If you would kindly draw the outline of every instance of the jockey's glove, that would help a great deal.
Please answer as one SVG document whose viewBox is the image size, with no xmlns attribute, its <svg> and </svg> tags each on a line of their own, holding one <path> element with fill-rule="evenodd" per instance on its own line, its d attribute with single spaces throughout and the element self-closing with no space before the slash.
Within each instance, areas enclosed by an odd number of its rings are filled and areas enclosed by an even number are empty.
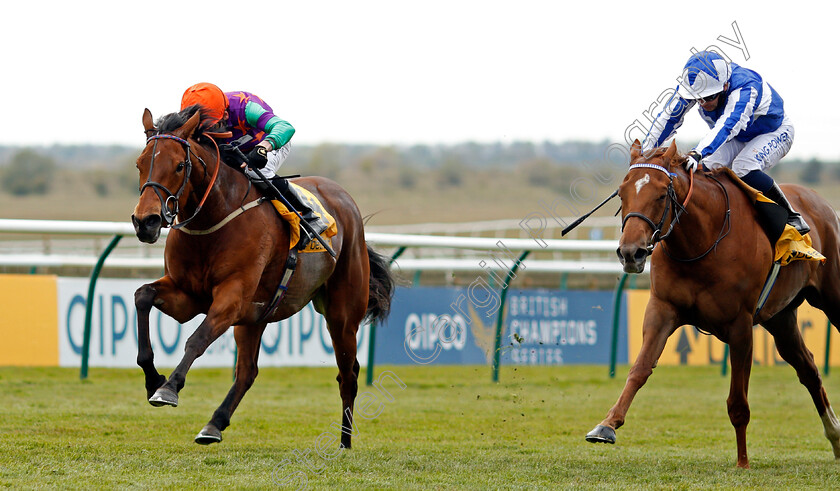
<svg viewBox="0 0 840 491">
<path fill-rule="evenodd" d="M 250 151 L 247 155 L 248 161 L 247 163 L 249 168 L 256 169 L 260 169 L 264 168 L 267 164 L 267 150 L 265 147 L 258 145 Z"/>
<path fill-rule="evenodd" d="M 689 172 L 693 173 L 697 170 L 700 165 L 702 158 L 700 154 L 693 150 L 688 153 L 686 162 L 685 167 Z"/>
</svg>

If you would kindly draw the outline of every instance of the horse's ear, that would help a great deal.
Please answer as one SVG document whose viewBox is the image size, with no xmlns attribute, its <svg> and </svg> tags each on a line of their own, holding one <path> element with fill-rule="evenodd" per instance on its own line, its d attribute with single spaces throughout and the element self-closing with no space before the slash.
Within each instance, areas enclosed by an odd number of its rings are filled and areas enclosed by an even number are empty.
<svg viewBox="0 0 840 491">
<path fill-rule="evenodd" d="M 201 120 L 201 111 L 196 111 L 194 115 L 182 126 L 173 133 L 181 138 L 186 139 L 192 137 Z"/>
<path fill-rule="evenodd" d="M 675 140 L 674 141 L 673 139 L 671 144 L 663 155 L 663 158 L 667 160 L 668 161 L 672 161 L 675 156 L 676 156 L 678 152 Z"/>
<path fill-rule="evenodd" d="M 142 119 L 145 133 L 148 139 L 151 135 L 158 130 L 154 127 L 153 118 L 150 110 L 147 107 L 144 111 Z"/>
<path fill-rule="evenodd" d="M 636 138 L 630 149 L 631 163 L 639 157 L 641 156 L 641 144 L 639 140 L 637 139 Z"/>
</svg>

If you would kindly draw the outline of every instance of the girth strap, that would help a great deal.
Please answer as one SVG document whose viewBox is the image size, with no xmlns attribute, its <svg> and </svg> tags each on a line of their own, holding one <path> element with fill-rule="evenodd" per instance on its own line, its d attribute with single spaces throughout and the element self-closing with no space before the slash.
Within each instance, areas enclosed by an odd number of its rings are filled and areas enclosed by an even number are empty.
<svg viewBox="0 0 840 491">
<path fill-rule="evenodd" d="M 775 261 L 766 280 L 753 315 L 757 315 L 758 313 L 764 305 L 774 285 L 780 269 L 781 265 L 779 261 Z"/>
<path fill-rule="evenodd" d="M 257 321 L 257 325 L 269 317 L 279 305 L 288 289 L 288 285 L 295 270 L 297 262 L 297 251 L 294 249 L 290 249 L 284 268 L 284 273 L 276 291 L 271 301 Z"/>
</svg>

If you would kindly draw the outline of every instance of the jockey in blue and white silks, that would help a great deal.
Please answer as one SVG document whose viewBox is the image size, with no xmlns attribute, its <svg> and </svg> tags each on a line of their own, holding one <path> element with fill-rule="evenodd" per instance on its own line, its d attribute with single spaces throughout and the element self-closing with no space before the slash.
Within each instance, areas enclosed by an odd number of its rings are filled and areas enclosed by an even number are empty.
<svg viewBox="0 0 840 491">
<path fill-rule="evenodd" d="M 699 104 L 699 114 L 711 129 L 688 154 L 686 166 L 692 172 L 701 164 L 710 169 L 729 167 L 748 184 L 788 210 L 789 216 L 788 222 L 803 235 L 811 230 L 799 213 L 794 210 L 782 191 L 770 176 L 764 172 L 778 163 L 789 151 L 794 139 L 794 128 L 785 113 L 783 99 L 758 73 L 727 61 L 715 52 L 703 51 L 691 56 L 685 66 L 676 92 L 666 104 L 665 109 L 657 115 L 643 145 L 644 153 L 660 146 L 681 126 L 685 115 L 695 104 Z"/>
</svg>

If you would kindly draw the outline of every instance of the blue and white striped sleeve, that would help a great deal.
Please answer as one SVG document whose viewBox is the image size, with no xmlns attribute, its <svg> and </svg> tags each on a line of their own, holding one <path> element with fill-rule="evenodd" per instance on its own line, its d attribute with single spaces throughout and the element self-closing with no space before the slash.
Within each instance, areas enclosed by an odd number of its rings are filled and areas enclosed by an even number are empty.
<svg viewBox="0 0 840 491">
<path fill-rule="evenodd" d="M 665 141 L 669 139 L 682 124 L 686 113 L 695 103 L 693 100 L 687 101 L 681 97 L 676 92 L 665 105 L 664 109 L 658 114 L 653 123 L 643 144 L 643 151 L 646 152 L 654 148 L 660 147 Z"/>
<path fill-rule="evenodd" d="M 751 86 L 747 86 L 738 89 L 729 94 L 723 114 L 719 117 L 709 133 L 703 137 L 695 148 L 704 157 L 711 155 L 722 145 L 732 139 L 742 131 L 746 129 L 754 113 L 756 106 L 760 99 L 760 94 L 758 88 Z"/>
</svg>

